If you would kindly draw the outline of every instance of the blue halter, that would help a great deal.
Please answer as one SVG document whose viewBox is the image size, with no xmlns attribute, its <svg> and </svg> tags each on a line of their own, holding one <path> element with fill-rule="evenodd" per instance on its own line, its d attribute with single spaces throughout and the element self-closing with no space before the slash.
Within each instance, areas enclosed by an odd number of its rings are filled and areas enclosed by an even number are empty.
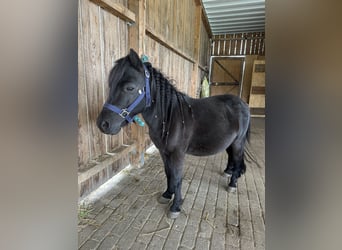
<svg viewBox="0 0 342 250">
<path fill-rule="evenodd" d="M 127 107 L 122 109 L 114 105 L 107 103 L 105 103 L 103 107 L 108 109 L 119 115 L 123 118 L 128 122 L 130 123 L 134 121 L 135 116 L 131 118 L 130 114 L 135 107 L 140 103 L 145 96 L 146 96 L 146 107 L 150 107 L 152 105 L 151 104 L 150 83 L 149 85 L 150 78 L 150 74 L 145 65 L 143 63 L 145 75 L 145 92 L 143 89 L 142 91 L 139 95 L 134 101 L 134 102 Z"/>
</svg>

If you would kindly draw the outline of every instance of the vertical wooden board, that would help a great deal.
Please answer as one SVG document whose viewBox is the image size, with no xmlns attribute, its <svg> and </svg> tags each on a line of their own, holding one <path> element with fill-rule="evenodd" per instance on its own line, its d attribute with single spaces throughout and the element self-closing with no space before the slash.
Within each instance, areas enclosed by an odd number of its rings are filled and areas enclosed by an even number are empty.
<svg viewBox="0 0 342 250">
<path fill-rule="evenodd" d="M 176 55 L 179 61 L 179 68 L 177 70 L 177 86 L 180 91 L 184 92 L 184 80 L 183 80 L 185 75 L 184 68 L 184 59 L 181 57 L 177 55 Z"/>
<path fill-rule="evenodd" d="M 102 94 L 101 79 L 101 59 L 99 23 L 99 7 L 91 2 L 90 1 L 87 9 L 89 13 L 89 35 L 86 39 L 89 41 L 88 48 L 85 58 L 87 66 L 87 87 L 88 85 L 87 93 L 89 116 L 90 125 L 91 131 L 90 138 L 91 136 L 92 158 L 95 158 L 102 154 L 103 151 L 105 151 L 105 145 L 102 144 L 103 136 L 104 136 L 99 130 L 96 125 L 96 119 L 101 109 L 102 102 L 100 98 Z"/>
<path fill-rule="evenodd" d="M 153 50 L 152 49 L 151 54 L 154 53 L 152 54 L 156 53 L 155 56 L 155 61 L 153 65 L 155 67 L 159 69 L 160 69 L 160 55 L 161 53 L 159 44 L 152 39 L 151 38 L 147 38 L 150 40 L 151 47 Z"/>
<path fill-rule="evenodd" d="M 209 50 L 210 44 L 208 43 L 210 43 L 208 35 L 204 26 L 203 22 L 201 22 L 201 42 L 200 42 L 202 46 L 201 51 L 200 49 L 201 58 L 200 62 L 202 66 L 208 65 L 209 63 L 208 61 L 210 53 L 210 48 Z"/>
<path fill-rule="evenodd" d="M 244 34 L 240 33 L 239 32 L 238 37 L 240 40 L 238 40 L 238 54 L 241 55 L 242 55 L 243 49 L 243 42 L 242 37 L 243 39 L 243 35 Z"/>
<path fill-rule="evenodd" d="M 167 10 L 168 2 L 170 1 L 160 1 L 159 4 L 158 18 L 159 20 L 158 34 L 160 34 L 164 37 L 166 37 L 166 32 L 167 14 Z"/>
<path fill-rule="evenodd" d="M 146 7 L 145 8 L 145 12 L 146 16 L 145 20 L 146 24 L 145 22 L 146 27 L 151 27 L 150 22 L 152 17 L 150 13 L 151 3 L 151 1 L 147 0 L 145 2 Z"/>
<path fill-rule="evenodd" d="M 174 63 L 174 53 L 170 53 L 169 60 L 169 66 L 170 64 L 169 69 L 168 76 L 170 79 L 170 81 L 173 77 L 174 71 L 176 67 L 176 65 Z M 171 82 L 172 84 L 172 81 Z"/>
<path fill-rule="evenodd" d="M 179 89 L 180 91 L 180 83 L 179 79 L 180 73 L 181 64 L 180 64 L 181 62 L 180 57 L 178 55 L 174 55 L 175 61 L 175 65 L 178 65 L 178 67 L 175 67 L 174 71 L 174 75 L 173 77 L 175 81 L 174 83 L 178 90 Z"/>
<path fill-rule="evenodd" d="M 177 0 L 177 6 L 178 10 L 177 13 L 177 43 L 176 47 L 181 50 L 182 50 L 183 40 L 183 23 L 182 21 L 183 15 L 182 2 L 184 1 Z"/>
<path fill-rule="evenodd" d="M 172 24 L 172 30 L 170 39 L 170 43 L 175 44 L 173 45 L 177 46 L 177 14 L 177 0 L 173 0 L 175 1 L 172 1 L 172 21 L 171 26 Z"/>
<path fill-rule="evenodd" d="M 245 70 L 243 82 L 244 82 L 242 92 L 242 97 L 244 101 L 248 102 L 249 98 L 250 91 L 251 87 L 252 74 L 253 70 L 253 63 L 257 56 L 253 55 L 246 55 L 245 60 Z"/>
<path fill-rule="evenodd" d="M 173 14 L 174 12 L 174 2 L 172 1 L 168 1 L 169 4 L 168 9 L 167 15 L 168 19 L 168 34 L 167 38 L 169 42 L 170 40 L 172 44 L 173 35 L 174 33 L 173 28 L 174 30 L 174 25 L 175 19 Z"/>
<path fill-rule="evenodd" d="M 251 55 L 251 49 L 250 51 L 251 45 L 251 39 L 249 38 L 246 40 L 246 55 Z M 248 36 L 249 37 L 249 33 Z"/>
<path fill-rule="evenodd" d="M 214 42 L 213 51 L 213 55 L 217 56 L 218 55 L 219 55 L 218 49 L 219 47 L 219 42 L 217 38 L 218 38 L 215 34 L 215 38 L 213 38 Z"/>
<path fill-rule="evenodd" d="M 200 26 L 201 24 L 200 31 L 200 44 L 201 46 L 199 50 L 199 64 L 204 65 L 205 65 L 205 58 L 206 50 L 205 46 L 207 45 L 206 36 L 206 35 L 203 30 L 204 30 L 204 28 L 202 20 L 201 19 Z"/>
<path fill-rule="evenodd" d="M 187 87 L 185 80 L 187 77 L 187 73 L 189 72 L 186 72 L 185 65 L 185 61 L 182 57 L 181 60 L 181 66 L 179 70 L 180 74 L 180 81 L 181 91 L 185 93 L 188 91 L 186 91 Z"/>
<path fill-rule="evenodd" d="M 199 70 L 198 73 L 198 78 L 197 78 L 198 80 L 194 95 L 193 97 L 198 98 L 200 97 L 200 93 L 201 87 L 203 76 L 204 74 L 202 70 Z"/>
<path fill-rule="evenodd" d="M 226 50 L 227 38 L 227 34 L 223 34 L 225 35 L 222 35 L 224 40 L 222 42 L 222 55 L 226 55 Z"/>
<path fill-rule="evenodd" d="M 126 21 L 119 19 L 120 34 L 119 39 L 120 37 L 120 57 L 123 57 L 127 55 L 129 51 L 128 44 L 128 32 L 127 25 Z M 122 137 L 120 138 L 121 142 L 121 144 L 129 144 L 128 139 L 129 141 L 129 137 L 131 137 L 132 129 L 132 125 L 128 125 L 122 129 L 121 134 Z"/>
<path fill-rule="evenodd" d="M 160 62 L 159 60 L 160 66 L 160 70 L 163 72 L 165 72 L 165 60 L 166 50 L 164 46 L 160 46 L 160 56 L 159 58 Z"/>
<path fill-rule="evenodd" d="M 250 33 L 249 36 L 250 37 L 249 42 L 249 55 L 252 55 L 253 53 L 253 42 L 254 36 L 253 38 L 253 33 Z"/>
<path fill-rule="evenodd" d="M 187 76 L 189 72 L 185 70 L 186 60 L 182 58 L 181 57 L 182 64 L 181 62 L 180 75 L 180 79 L 183 93 L 187 93 L 187 87 L 188 83 L 186 81 Z"/>
<path fill-rule="evenodd" d="M 86 32 L 83 27 L 88 24 L 85 22 L 88 14 L 84 6 L 83 1 L 79 0 L 78 4 L 78 164 L 80 169 L 82 169 L 88 161 L 90 159 L 91 153 L 89 133 L 89 125 L 88 118 L 87 105 L 86 68 L 85 62 L 86 44 L 86 40 L 84 32 Z"/>
<path fill-rule="evenodd" d="M 191 95 L 192 89 L 192 84 L 191 79 L 192 67 L 190 68 L 189 66 L 190 62 L 185 60 L 184 61 L 184 69 L 183 69 L 186 73 L 184 79 L 183 78 L 184 86 L 184 90 L 186 94 Z"/>
<path fill-rule="evenodd" d="M 164 48 L 165 53 L 165 57 L 163 58 L 164 62 L 164 73 L 165 73 L 167 77 L 168 75 L 169 77 L 170 73 L 171 68 L 169 66 L 169 62 L 171 53 L 169 49 L 168 49 L 163 46 Z"/>
<path fill-rule="evenodd" d="M 228 47 L 228 51 L 227 53 L 226 51 L 227 55 L 232 55 L 232 48 L 233 44 L 232 39 L 233 37 L 230 33 L 229 35 L 229 41 L 227 45 Z"/>
<path fill-rule="evenodd" d="M 185 52 L 192 57 L 194 53 L 192 47 L 193 49 L 193 45 L 192 43 L 194 40 L 193 31 L 197 28 L 193 27 L 189 26 L 192 25 L 193 25 L 197 22 L 196 21 L 194 17 L 194 10 L 192 7 L 191 3 L 195 2 L 193 0 L 189 0 L 187 1 L 186 2 L 186 6 L 184 18 L 184 23 L 185 29 L 184 33 L 185 37 Z"/>
<path fill-rule="evenodd" d="M 114 43 L 112 34 L 112 30 L 107 30 L 108 22 L 110 23 L 110 18 L 113 18 L 111 14 L 109 14 L 105 11 L 101 10 L 102 18 L 101 26 L 102 35 L 101 33 L 102 39 L 101 43 L 102 41 L 103 54 L 101 58 L 102 60 L 101 70 L 102 74 L 101 82 L 102 84 L 102 103 L 104 103 L 108 95 L 108 77 L 112 64 L 112 49 L 114 46 L 113 42 Z M 106 149 L 110 148 L 110 136 L 105 135 L 103 144 L 105 145 L 105 150 L 102 152 L 105 153 Z"/>
<path fill-rule="evenodd" d="M 181 5 L 180 3 L 181 8 L 180 11 L 181 11 L 180 24 L 180 33 L 181 31 L 180 45 L 179 49 L 184 52 L 185 50 L 186 52 L 186 40 L 185 42 L 186 36 L 186 21 L 187 5 L 187 1 L 181 1 Z"/>
<path fill-rule="evenodd" d="M 151 54 L 151 46 L 150 41 L 148 37 L 149 36 L 145 36 L 145 38 L 143 39 L 145 39 L 144 43 L 145 45 L 145 49 L 144 53 L 148 56 L 149 62 L 151 62 L 151 64 L 154 60 L 154 55 Z"/>
<path fill-rule="evenodd" d="M 255 37 L 256 37 L 255 41 L 254 54 L 258 54 L 257 53 L 258 42 L 259 43 L 258 35 L 259 34 L 255 33 Z"/>
<path fill-rule="evenodd" d="M 173 62 L 174 55 L 173 54 L 175 53 L 170 53 L 168 60 L 169 65 L 168 76 L 169 77 L 171 78 L 173 74 L 173 69 L 174 71 L 175 66 Z"/>
<path fill-rule="evenodd" d="M 106 79 L 107 79 L 106 73 L 106 63 L 105 59 L 107 58 L 105 54 L 105 46 L 106 46 L 105 42 L 104 21 L 104 15 L 105 11 L 101 8 L 98 8 L 99 21 L 98 21 L 100 40 L 101 61 L 99 66 L 101 71 L 100 86 L 98 86 L 99 90 L 98 105 L 99 111 L 99 113 L 102 108 L 102 106 L 107 98 L 108 86 Z M 102 147 L 101 154 L 105 153 L 108 146 L 108 136 L 100 132 L 96 126 L 97 131 L 101 134 L 100 141 Z"/>
<path fill-rule="evenodd" d="M 154 4 L 155 4 L 154 23 L 154 29 L 157 34 L 160 34 L 161 30 L 161 20 L 162 22 L 161 13 L 161 6 L 162 2 L 158 0 L 155 0 Z"/>
<path fill-rule="evenodd" d="M 255 52 L 256 42 L 257 44 L 256 34 L 257 33 L 253 32 L 253 39 L 252 54 L 256 55 L 254 54 L 257 54 Z"/>
<path fill-rule="evenodd" d="M 188 28 L 188 24 L 190 20 L 189 9 L 189 0 L 186 0 L 182 2 L 183 6 L 183 14 L 182 18 L 183 22 L 183 42 L 182 40 L 183 45 L 181 51 L 188 53 L 188 41 L 190 38 L 190 34 Z"/>
<path fill-rule="evenodd" d="M 223 40 L 220 40 L 220 48 L 219 55 L 224 55 L 225 53 L 225 41 L 223 39 L 226 37 L 224 36 L 226 35 L 222 34 L 218 37 Z"/>
<path fill-rule="evenodd" d="M 238 55 L 239 48 L 238 46 L 239 40 L 237 40 L 238 36 L 238 33 L 234 33 L 236 34 L 233 34 L 234 41 L 234 45 L 232 46 L 234 46 L 233 51 L 234 51 L 234 55 Z"/>
<path fill-rule="evenodd" d="M 193 95 L 196 84 L 196 83 L 197 82 L 193 81 L 192 76 L 193 66 L 194 64 L 188 61 L 185 61 L 186 65 L 185 64 L 185 69 L 188 73 L 186 80 L 185 78 L 185 83 L 187 86 L 187 94 L 191 96 L 195 96 Z"/>
<path fill-rule="evenodd" d="M 177 88 L 180 90 L 182 90 L 182 83 L 181 79 L 182 75 L 181 70 L 183 66 L 182 65 L 182 60 L 183 62 L 182 58 L 177 55 L 176 55 L 178 62 L 179 68 L 177 70 L 177 80 L 176 78 L 177 82 Z"/>
<path fill-rule="evenodd" d="M 106 85 L 108 85 L 108 79 L 110 71 L 114 65 L 115 61 L 121 57 L 120 48 L 120 42 L 119 38 L 120 36 L 119 19 L 106 11 L 103 11 L 104 19 L 104 29 L 103 29 L 105 40 L 104 38 L 105 46 L 104 44 L 105 55 L 104 53 L 105 61 L 105 75 Z M 110 151 L 120 145 L 120 135 L 113 136 L 107 136 L 108 150 Z M 108 95 L 109 88 L 107 88 L 105 94 Z"/>
<path fill-rule="evenodd" d="M 157 13 L 156 12 L 155 5 L 155 1 L 159 1 L 157 0 L 145 0 L 149 2 L 149 7 L 150 5 L 149 12 L 149 22 L 148 24 L 151 29 L 155 30 L 155 23 L 156 19 L 155 17 Z"/>
<path fill-rule="evenodd" d="M 152 55 L 151 52 L 151 47 L 150 40 L 147 35 L 146 37 L 145 35 L 145 49 L 144 53 L 148 56 L 149 62 L 152 63 L 153 66 L 154 58 L 155 55 Z"/>
<path fill-rule="evenodd" d="M 185 22 L 186 24 L 186 33 L 188 37 L 186 39 L 187 44 L 186 49 L 186 53 L 192 57 L 194 56 L 193 49 L 194 34 L 194 30 L 198 28 L 193 26 L 194 24 L 195 26 L 195 17 L 194 13 L 196 9 L 193 6 L 194 2 L 195 1 L 191 0 L 186 2 L 188 2 L 188 10 L 185 16 L 186 20 Z"/>
</svg>

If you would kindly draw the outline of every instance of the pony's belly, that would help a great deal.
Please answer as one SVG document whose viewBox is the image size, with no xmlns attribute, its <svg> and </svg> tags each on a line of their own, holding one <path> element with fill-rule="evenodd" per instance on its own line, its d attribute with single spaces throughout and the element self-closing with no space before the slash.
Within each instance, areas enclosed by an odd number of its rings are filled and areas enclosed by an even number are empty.
<svg viewBox="0 0 342 250">
<path fill-rule="evenodd" d="M 191 143 L 190 144 L 188 148 L 186 153 L 189 154 L 197 156 L 204 156 L 216 154 L 225 150 L 229 147 L 233 140 L 233 137 L 229 138 L 224 139 L 226 140 L 220 139 L 213 139 L 206 141 L 201 140 L 197 140 Z"/>
</svg>

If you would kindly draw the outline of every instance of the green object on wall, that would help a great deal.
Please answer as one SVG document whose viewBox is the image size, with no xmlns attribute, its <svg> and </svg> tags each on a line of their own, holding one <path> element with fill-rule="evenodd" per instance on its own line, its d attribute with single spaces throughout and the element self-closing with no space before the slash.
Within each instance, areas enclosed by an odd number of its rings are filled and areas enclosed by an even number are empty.
<svg viewBox="0 0 342 250">
<path fill-rule="evenodd" d="M 202 81 L 201 97 L 201 98 L 208 97 L 209 97 L 209 85 L 208 81 L 206 77 L 204 77 Z"/>
</svg>

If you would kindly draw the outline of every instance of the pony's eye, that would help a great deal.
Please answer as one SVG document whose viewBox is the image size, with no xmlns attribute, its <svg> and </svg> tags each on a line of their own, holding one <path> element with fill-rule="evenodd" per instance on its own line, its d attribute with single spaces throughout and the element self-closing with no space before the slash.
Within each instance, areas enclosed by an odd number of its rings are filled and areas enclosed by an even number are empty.
<svg viewBox="0 0 342 250">
<path fill-rule="evenodd" d="M 126 87 L 126 90 L 129 91 L 133 91 L 134 89 L 134 87 Z"/>
</svg>

